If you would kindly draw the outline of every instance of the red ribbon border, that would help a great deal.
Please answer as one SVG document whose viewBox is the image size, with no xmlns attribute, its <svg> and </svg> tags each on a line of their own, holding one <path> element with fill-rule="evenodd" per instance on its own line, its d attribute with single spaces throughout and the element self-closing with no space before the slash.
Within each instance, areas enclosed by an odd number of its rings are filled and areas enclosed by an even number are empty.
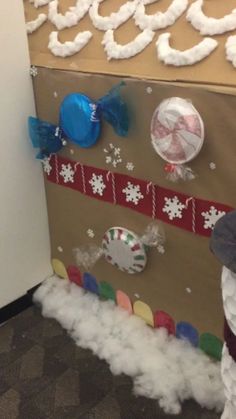
<svg viewBox="0 0 236 419">
<path fill-rule="evenodd" d="M 48 181 L 77 191 L 87 196 L 95 198 L 107 202 L 120 205 L 131 209 L 150 217 L 164 222 L 201 236 L 209 237 L 213 229 L 209 227 L 205 229 L 204 225 L 205 221 L 202 213 L 209 212 L 214 207 L 217 212 L 222 211 L 226 213 L 234 209 L 232 207 L 219 203 L 201 199 L 168 189 L 159 186 L 153 183 L 138 179 L 131 176 L 113 172 L 103 169 L 93 167 L 56 155 L 52 155 L 49 160 L 50 167 L 46 176 Z M 181 218 L 176 217 L 170 219 L 168 213 L 162 211 L 168 199 L 175 199 L 176 196 L 178 200 L 183 205 Z M 127 187 L 128 182 L 139 187 L 142 197 L 137 204 L 131 201 L 127 202 L 125 193 L 122 191 Z M 98 193 L 94 194 L 90 183 L 93 173 L 97 176 L 102 176 L 102 180 L 106 185 L 100 196 Z M 69 180 L 65 181 L 63 177 L 60 173 L 63 165 L 70 165 L 73 175 L 73 181 Z"/>
</svg>

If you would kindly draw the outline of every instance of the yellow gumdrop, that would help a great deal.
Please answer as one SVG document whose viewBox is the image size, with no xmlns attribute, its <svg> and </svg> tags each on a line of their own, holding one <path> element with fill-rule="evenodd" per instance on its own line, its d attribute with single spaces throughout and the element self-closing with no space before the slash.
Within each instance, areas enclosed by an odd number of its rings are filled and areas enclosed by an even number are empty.
<svg viewBox="0 0 236 419">
<path fill-rule="evenodd" d="M 68 279 L 68 275 L 65 267 L 63 263 L 58 259 L 52 259 L 51 264 L 52 262 L 53 271 L 54 269 L 55 274 L 62 278 L 67 279 Z"/>
<path fill-rule="evenodd" d="M 139 300 L 133 304 L 133 310 L 134 314 L 138 316 L 143 319 L 146 323 L 152 327 L 154 327 L 154 319 L 152 311 L 150 307 L 145 303 Z"/>
</svg>

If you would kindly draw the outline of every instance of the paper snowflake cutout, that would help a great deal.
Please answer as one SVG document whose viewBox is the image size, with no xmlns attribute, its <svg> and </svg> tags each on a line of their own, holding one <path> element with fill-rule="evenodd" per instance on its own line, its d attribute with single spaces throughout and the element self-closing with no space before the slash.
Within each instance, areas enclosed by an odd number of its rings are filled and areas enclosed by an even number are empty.
<svg viewBox="0 0 236 419">
<path fill-rule="evenodd" d="M 152 86 L 151 88 L 150 86 L 146 88 L 146 92 L 149 94 L 153 93 L 152 92 Z"/>
<path fill-rule="evenodd" d="M 50 157 L 46 157 L 42 160 L 43 170 L 47 175 L 50 175 L 52 168 L 51 164 L 50 163 Z"/>
<path fill-rule="evenodd" d="M 132 162 L 127 162 L 126 167 L 128 171 L 133 171 L 135 166 L 134 165 Z"/>
<path fill-rule="evenodd" d="M 167 213 L 169 219 L 172 220 L 175 218 L 182 218 L 182 210 L 186 208 L 186 206 L 180 202 L 177 196 L 172 197 L 174 198 L 169 198 L 165 197 L 165 205 L 162 210 L 165 213 Z"/>
<path fill-rule="evenodd" d="M 74 178 L 75 172 L 72 167 L 70 163 L 66 164 L 62 164 L 62 168 L 60 172 L 60 175 L 63 177 L 64 183 L 72 182 L 72 183 L 74 182 Z"/>
<path fill-rule="evenodd" d="M 113 167 L 116 168 L 118 164 L 122 162 L 121 156 L 120 151 L 121 153 L 121 149 L 119 147 L 115 147 L 111 142 L 109 145 L 109 148 L 104 148 L 104 153 L 108 155 L 105 156 L 105 160 L 107 164 L 112 164 Z"/>
<path fill-rule="evenodd" d="M 214 162 L 210 162 L 212 163 L 209 163 L 209 167 L 211 170 L 215 170 L 216 168 L 216 164 Z"/>
<path fill-rule="evenodd" d="M 201 214 L 204 218 L 204 229 L 213 229 L 216 223 L 225 213 L 226 212 L 218 210 L 213 206 L 211 206 L 209 211 L 203 212 Z"/>
<path fill-rule="evenodd" d="M 93 230 L 92 229 L 88 229 L 87 232 L 88 237 L 93 238 L 95 237 L 95 234 Z"/>
<path fill-rule="evenodd" d="M 140 185 L 134 185 L 130 182 L 128 182 L 127 185 L 128 186 L 121 191 L 126 195 L 126 202 L 132 202 L 136 205 L 138 205 L 140 200 L 144 198 L 140 190 Z"/>
<path fill-rule="evenodd" d="M 33 66 L 31 66 L 30 69 L 30 74 L 32 77 L 36 77 L 38 75 L 38 71 L 37 67 Z"/>
<path fill-rule="evenodd" d="M 165 249 L 163 245 L 159 245 L 158 244 L 157 249 L 160 254 L 164 254 L 165 253 Z"/>
<path fill-rule="evenodd" d="M 120 148 L 116 147 L 114 149 L 114 156 L 120 156 L 120 150 L 121 152 Z"/>
<path fill-rule="evenodd" d="M 107 164 L 112 163 L 112 157 L 110 156 L 106 156 L 106 159 L 105 160 Z"/>
<path fill-rule="evenodd" d="M 89 181 L 90 184 L 92 188 L 93 193 L 98 195 L 103 196 L 103 192 L 106 187 L 106 186 L 103 180 L 103 176 L 101 175 L 97 175 L 94 173 L 93 172 L 92 177 Z"/>
</svg>

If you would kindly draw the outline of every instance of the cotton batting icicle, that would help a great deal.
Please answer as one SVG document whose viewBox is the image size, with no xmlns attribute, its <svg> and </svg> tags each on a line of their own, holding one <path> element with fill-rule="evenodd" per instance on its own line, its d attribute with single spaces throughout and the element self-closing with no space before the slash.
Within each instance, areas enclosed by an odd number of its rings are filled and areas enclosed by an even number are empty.
<svg viewBox="0 0 236 419">
<path fill-rule="evenodd" d="M 137 35 L 134 40 L 124 45 L 118 44 L 114 39 L 114 30 L 108 30 L 105 34 L 103 38 L 102 45 L 104 45 L 104 49 L 107 54 L 108 60 L 115 59 L 125 59 L 130 58 L 138 54 L 144 50 L 152 41 L 154 37 L 155 32 L 149 29 L 145 29 L 144 31 Z"/>
<path fill-rule="evenodd" d="M 34 7 L 36 8 L 47 5 L 49 3 L 50 3 L 51 0 L 30 0 L 30 3 L 33 3 Z"/>
<path fill-rule="evenodd" d="M 78 33 L 74 40 L 75 41 L 66 41 L 65 43 L 61 43 L 58 39 L 58 33 L 57 31 L 53 31 L 49 36 L 49 42 L 48 47 L 51 52 L 56 56 L 63 57 L 71 56 L 77 53 L 83 48 L 85 47 L 90 40 L 92 36 L 92 34 L 90 31 L 86 31 Z"/>
<path fill-rule="evenodd" d="M 152 329 L 145 325 L 143 320 L 133 315 L 129 316 L 128 312 L 118 307 L 111 301 L 101 302 L 98 298 L 66 280 L 61 280 L 55 277 L 44 282 L 34 295 L 34 301 L 42 305 L 42 315 L 55 319 L 67 330 L 78 346 L 92 350 L 99 358 L 107 361 L 113 374 L 118 375 L 123 373 L 132 377 L 133 381 L 135 394 L 158 400 L 160 405 L 166 413 L 177 414 L 181 412 L 181 403 L 191 398 L 198 402 L 201 406 L 211 409 L 221 410 L 225 401 L 220 374 L 220 366 L 218 362 L 211 361 L 207 356 L 198 349 L 193 347 L 187 342 L 168 335 L 166 329 Z"/>
<path fill-rule="evenodd" d="M 156 43 L 157 50 L 157 54 L 160 61 L 164 62 L 164 64 L 168 65 L 179 66 L 183 66 L 192 65 L 200 61 L 201 61 L 213 52 L 213 50 L 217 47 L 218 43 L 217 41 L 211 38 L 206 38 L 193 47 L 184 51 L 180 51 L 171 47 L 170 46 L 169 42 L 171 35 L 170 33 L 162 33 L 159 37 Z"/>
<path fill-rule="evenodd" d="M 174 182 L 180 179 L 185 180 L 191 180 L 196 177 L 191 168 L 185 165 L 196 157 L 199 153 L 203 145 L 204 137 L 204 127 L 202 119 L 200 115 L 191 102 L 185 99 L 175 97 L 163 100 L 154 112 L 151 122 L 151 139 L 153 147 L 159 156 L 167 162 L 165 169 L 168 179 Z"/>
<path fill-rule="evenodd" d="M 34 20 L 30 21 L 26 23 L 26 28 L 27 34 L 30 34 L 34 32 L 40 27 L 44 24 L 43 23 L 47 21 L 47 17 L 46 14 L 42 13 L 43 14 L 39 14 L 37 18 Z"/>
<path fill-rule="evenodd" d="M 227 60 L 231 62 L 236 69 L 236 35 L 232 36 L 231 36 L 227 39 L 225 47 L 226 55 Z"/>
<path fill-rule="evenodd" d="M 164 13 L 158 12 L 153 15 L 147 15 L 145 12 L 145 5 L 152 4 L 157 0 L 141 0 L 137 6 L 136 11 L 134 17 L 136 25 L 142 30 L 146 29 L 155 30 L 163 29 L 175 23 L 176 20 L 183 14 L 186 9 L 188 5 L 188 0 L 173 0 L 168 9 Z"/>
<path fill-rule="evenodd" d="M 139 0 L 135 0 L 129 1 L 123 4 L 118 11 L 110 14 L 110 16 L 101 16 L 98 11 L 101 0 L 94 0 L 89 11 L 89 14 L 93 24 L 97 29 L 104 31 L 111 29 L 116 29 L 122 24 L 131 18 L 134 13 Z"/>
<path fill-rule="evenodd" d="M 229 14 L 221 18 L 208 17 L 204 14 L 202 10 L 203 4 L 203 0 L 196 0 L 190 7 L 187 12 L 186 18 L 192 25 L 196 29 L 200 31 L 201 35 L 217 35 L 222 34 L 226 32 L 231 31 L 236 29 L 236 8 Z"/>
<path fill-rule="evenodd" d="M 54 0 L 49 3 L 49 8 L 48 17 L 51 22 L 56 26 L 58 30 L 62 30 L 62 29 L 71 27 L 77 25 L 79 21 L 83 18 L 88 11 L 92 3 L 92 0 L 78 0 L 76 1 L 76 5 L 73 7 L 69 7 L 69 9 L 64 15 L 60 13 L 58 13 L 58 0 Z"/>
</svg>

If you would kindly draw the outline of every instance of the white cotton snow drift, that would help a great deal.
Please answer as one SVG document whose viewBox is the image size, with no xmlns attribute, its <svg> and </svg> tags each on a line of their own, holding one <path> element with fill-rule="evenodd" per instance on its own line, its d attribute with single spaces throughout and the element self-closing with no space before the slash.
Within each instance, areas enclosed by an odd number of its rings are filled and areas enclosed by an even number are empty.
<svg viewBox="0 0 236 419">
<path fill-rule="evenodd" d="M 117 307 L 112 301 L 102 302 L 95 296 L 86 292 L 69 281 L 54 277 L 45 281 L 41 287 L 35 292 L 34 300 L 42 305 L 43 316 L 55 318 L 65 328 L 75 341 L 78 346 L 91 349 L 94 354 L 107 361 L 113 374 L 127 374 L 133 378 L 135 394 L 145 396 L 157 400 L 166 413 L 177 414 L 181 411 L 181 402 L 191 398 L 195 399 L 201 406 L 213 409 L 222 410 L 225 401 L 220 374 L 220 364 L 212 361 L 203 353 L 186 342 L 167 335 L 166 329 L 152 329 L 146 326 L 143 320 L 133 315 L 129 316 L 127 312 Z"/>
</svg>

